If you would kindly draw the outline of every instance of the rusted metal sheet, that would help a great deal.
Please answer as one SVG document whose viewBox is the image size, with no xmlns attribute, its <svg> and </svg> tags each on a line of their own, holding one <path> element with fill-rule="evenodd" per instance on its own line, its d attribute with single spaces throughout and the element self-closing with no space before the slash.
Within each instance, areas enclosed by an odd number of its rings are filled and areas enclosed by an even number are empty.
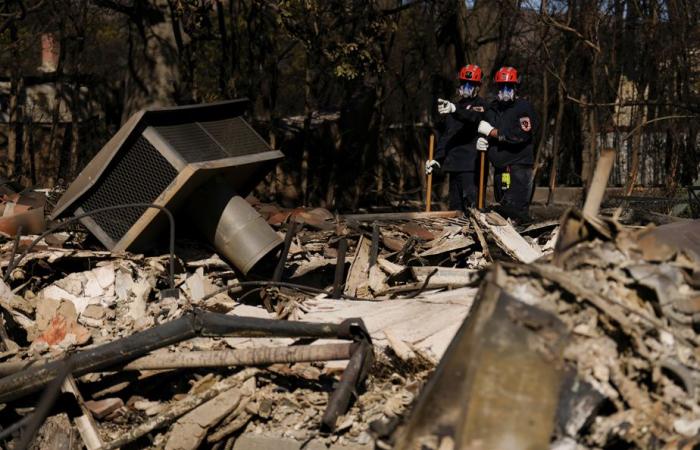
<svg viewBox="0 0 700 450">
<path fill-rule="evenodd" d="M 397 449 L 446 448 L 469 449 L 547 449 L 553 429 L 563 371 L 562 353 L 568 334 L 563 323 L 552 314 L 528 305 L 505 293 L 493 281 L 484 285 L 473 311 L 462 325 L 424 391 L 407 425 L 398 438 Z"/>
<path fill-rule="evenodd" d="M 663 259 L 663 253 L 671 252 L 683 251 L 700 262 L 700 219 L 670 223 L 649 230 L 649 231 L 641 233 L 638 239 L 638 243 L 645 255 L 651 259 L 658 260 Z"/>
<path fill-rule="evenodd" d="M 41 234 L 46 228 L 46 223 L 44 215 L 44 209 L 46 201 L 46 197 L 40 193 L 29 192 L 21 194 L 15 193 L 4 194 L 2 204 L 0 204 L 0 232 L 9 236 L 15 236 L 21 228 L 23 234 Z"/>
</svg>

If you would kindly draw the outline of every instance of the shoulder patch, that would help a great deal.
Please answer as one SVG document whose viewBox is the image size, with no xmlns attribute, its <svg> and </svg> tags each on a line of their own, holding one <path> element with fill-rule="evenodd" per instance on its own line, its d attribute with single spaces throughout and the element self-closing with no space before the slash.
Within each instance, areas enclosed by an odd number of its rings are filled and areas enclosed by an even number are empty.
<svg viewBox="0 0 700 450">
<path fill-rule="evenodd" d="M 481 106 L 474 106 L 472 109 L 475 111 L 480 112 L 484 112 L 484 108 Z"/>
<path fill-rule="evenodd" d="M 526 132 L 532 131 L 531 130 L 532 126 L 531 121 L 529 117 L 522 117 L 518 120 L 520 120 L 520 125 L 522 130 Z"/>
</svg>

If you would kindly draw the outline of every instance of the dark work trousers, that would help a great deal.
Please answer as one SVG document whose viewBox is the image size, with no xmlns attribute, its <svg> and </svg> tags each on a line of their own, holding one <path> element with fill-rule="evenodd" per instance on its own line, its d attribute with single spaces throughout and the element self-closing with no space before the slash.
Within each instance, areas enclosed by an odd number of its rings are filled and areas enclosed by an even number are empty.
<svg viewBox="0 0 700 450">
<path fill-rule="evenodd" d="M 450 210 L 459 210 L 466 213 L 468 208 L 473 207 L 476 203 L 477 190 L 476 181 L 476 176 L 474 171 L 461 171 L 459 172 L 449 172 L 449 206 Z"/>
<path fill-rule="evenodd" d="M 529 203 L 532 185 L 532 165 L 520 165 L 516 164 L 501 168 L 496 168 L 494 178 L 494 188 L 495 200 L 502 206 L 498 208 L 503 215 L 522 223 L 530 221 L 529 212 Z M 506 186 L 503 180 L 502 173 L 510 171 L 510 186 Z"/>
</svg>

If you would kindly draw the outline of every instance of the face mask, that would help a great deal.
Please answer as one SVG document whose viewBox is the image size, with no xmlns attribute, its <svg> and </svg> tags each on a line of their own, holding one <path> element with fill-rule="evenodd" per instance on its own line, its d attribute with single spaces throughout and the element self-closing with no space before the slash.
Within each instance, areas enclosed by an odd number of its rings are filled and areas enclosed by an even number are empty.
<svg viewBox="0 0 700 450">
<path fill-rule="evenodd" d="M 498 100 L 502 102 L 509 102 L 514 100 L 515 92 L 515 91 L 514 87 L 506 85 L 504 85 L 499 88 L 498 95 Z"/>
<path fill-rule="evenodd" d="M 470 82 L 466 81 L 463 85 L 459 87 L 458 91 L 460 96 L 466 98 L 470 98 L 476 96 L 476 95 L 478 91 L 478 87 Z"/>
</svg>

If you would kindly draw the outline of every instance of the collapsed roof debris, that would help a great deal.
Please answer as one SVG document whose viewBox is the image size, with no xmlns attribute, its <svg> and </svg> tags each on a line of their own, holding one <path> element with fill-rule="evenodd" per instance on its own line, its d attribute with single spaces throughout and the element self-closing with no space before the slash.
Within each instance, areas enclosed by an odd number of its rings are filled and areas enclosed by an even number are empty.
<svg viewBox="0 0 700 450">
<path fill-rule="evenodd" d="M 0 244 L 0 410 L 0 441 L 10 449 L 80 441 L 88 449 L 156 447 L 166 449 L 311 447 L 424 449 L 509 448 L 595 449 L 630 448 L 679 449 L 700 441 L 698 330 L 700 319 L 700 221 L 679 221 L 658 227 L 625 226 L 615 217 L 598 217 L 606 173 L 600 166 L 583 211 L 568 210 L 560 221 L 540 222 L 518 229 L 497 213 L 472 210 L 467 216 L 454 212 L 335 215 L 321 208 L 286 209 L 251 198 L 230 217 L 247 210 L 271 232 L 276 253 L 263 245 L 247 259 L 256 262 L 270 252 L 274 263 L 259 273 L 219 249 L 227 232 L 205 233 L 216 252 L 192 235 L 179 236 L 168 255 L 129 252 L 118 246 L 107 252 L 80 226 L 60 231 L 68 223 L 8 232 Z M 181 224 L 189 219 L 178 214 L 174 222 Z"/>
<path fill-rule="evenodd" d="M 260 439 L 316 440 L 337 445 L 366 445 L 391 439 L 384 428 L 407 414 L 435 364 L 440 361 L 455 333 L 479 314 L 469 314 L 476 296 L 479 305 L 489 302 L 477 290 L 488 267 L 487 285 L 495 285 L 518 302 L 555 315 L 565 326 L 568 342 L 562 351 L 559 380 L 562 390 L 550 386 L 560 408 L 549 426 L 559 445 L 576 441 L 580 448 L 604 448 L 622 440 L 644 448 L 652 441 L 669 442 L 680 433 L 691 437 L 700 427 L 700 412 L 695 404 L 697 369 L 693 302 L 700 298 L 697 265 L 692 246 L 677 250 L 676 241 L 697 242 L 697 223 L 640 229 L 625 227 L 613 221 L 597 223 L 599 233 L 568 248 L 562 268 L 550 263 L 559 226 L 549 222 L 521 230 L 516 246 L 503 239 L 498 227 L 513 229 L 497 215 L 474 212 L 468 219 L 451 214 L 335 217 L 319 210 L 290 211 L 279 232 L 291 223 L 297 224 L 280 284 L 247 281 L 216 255 L 207 253 L 190 241 L 176 251 L 179 257 L 175 282 L 182 294 L 177 298 L 159 298 L 159 292 L 168 287 L 168 257 L 113 253 L 82 248 L 81 234 L 56 233 L 43 240 L 8 274 L 0 302 L 6 321 L 0 385 L 11 376 L 69 352 L 74 355 L 178 320 L 201 309 L 238 317 L 281 318 L 314 323 L 338 323 L 350 317 L 362 317 L 378 354 L 363 388 L 346 415 L 339 415 L 336 434 L 322 435 L 322 416 L 336 377 L 342 372 L 352 351 L 336 341 L 323 339 L 308 347 L 332 362 L 312 362 L 296 338 L 198 337 L 88 373 L 73 370 L 86 407 L 94 417 L 101 444 L 110 449 L 131 439 L 168 448 L 195 448 L 203 442 L 211 444 Z M 26 396 L 7 402 L 4 427 L 30 415 L 35 396 Z M 347 241 L 347 252 L 341 261 L 344 289 L 359 280 L 353 293 L 332 300 L 340 239 Z M 1 268 L 6 269 L 16 241 L 3 243 Z M 269 219 L 282 212 L 272 205 L 253 203 Z M 17 243 L 16 255 L 22 253 L 33 239 L 24 236 Z M 522 263 L 533 251 L 545 255 L 532 264 Z M 267 364 L 266 369 L 240 371 L 234 367 Z M 47 432 L 60 416 L 52 415 L 40 432 Z M 583 403 L 588 409 L 564 409 L 563 405 Z M 261 307 L 263 297 L 270 299 L 271 311 Z M 487 256 L 501 261 L 496 267 L 489 264 Z M 518 368 L 516 359 L 508 359 L 509 367 Z M 513 398 L 502 403 L 513 409 Z M 207 407 L 218 413 L 209 418 Z"/>
</svg>

